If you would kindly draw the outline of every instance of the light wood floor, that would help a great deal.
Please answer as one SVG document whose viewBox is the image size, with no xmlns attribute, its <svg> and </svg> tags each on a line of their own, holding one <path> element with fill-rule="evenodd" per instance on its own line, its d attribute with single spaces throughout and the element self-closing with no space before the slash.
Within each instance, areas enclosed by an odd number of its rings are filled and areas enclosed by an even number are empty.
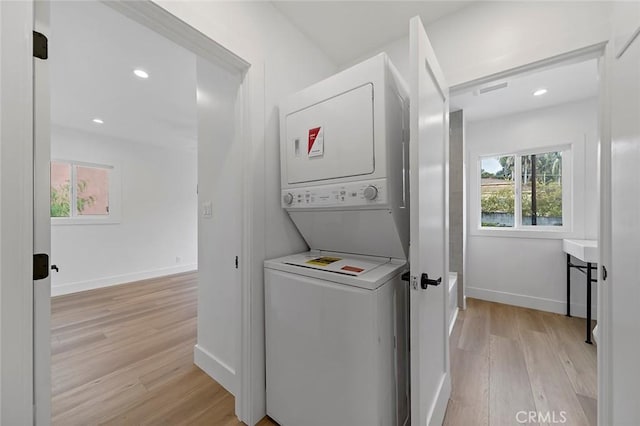
<svg viewBox="0 0 640 426">
<path fill-rule="evenodd" d="M 193 348 L 196 336 L 196 274 L 188 273 L 52 298 L 52 350 L 53 424 L 66 426 L 99 424 L 122 425 L 152 424 L 157 425 L 241 425 L 234 414 L 234 397 L 193 364 Z M 445 421 L 446 425 L 514 425 L 516 412 L 521 411 L 566 411 L 567 425 L 595 425 L 596 374 L 595 348 L 583 343 L 584 320 L 470 299 L 468 309 L 459 316 L 451 340 L 452 393 Z M 275 425 L 266 417 L 259 425 Z"/>
<path fill-rule="evenodd" d="M 489 425 L 493 426 L 518 424 L 516 416 L 519 411 L 534 411 L 545 415 L 549 411 L 560 422 L 563 410 L 567 425 L 578 426 L 596 425 L 596 403 L 597 393 L 596 370 L 596 347 L 584 343 L 584 319 L 575 318 L 468 298 L 468 309 L 460 314 L 450 340 L 451 357 L 452 390 L 444 425 Z M 527 419 L 521 414 L 519 419 Z"/>
<path fill-rule="evenodd" d="M 54 425 L 91 425 L 96 424 L 129 425 L 149 424 L 160 425 L 198 424 L 205 425 L 241 425 L 234 414 L 234 397 L 193 364 L 193 348 L 196 336 L 196 273 L 177 275 L 52 298 L 52 413 Z M 262 424 L 271 424 L 265 420 Z"/>
</svg>

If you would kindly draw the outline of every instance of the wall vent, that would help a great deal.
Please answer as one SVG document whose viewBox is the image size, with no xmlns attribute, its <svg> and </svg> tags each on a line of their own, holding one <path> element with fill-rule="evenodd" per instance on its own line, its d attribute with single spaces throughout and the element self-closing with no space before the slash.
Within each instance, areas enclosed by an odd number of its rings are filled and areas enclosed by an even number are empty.
<svg viewBox="0 0 640 426">
<path fill-rule="evenodd" d="M 508 82 L 503 82 L 501 83 L 481 88 L 475 91 L 474 93 L 476 96 L 490 92 L 508 87 Z"/>
</svg>

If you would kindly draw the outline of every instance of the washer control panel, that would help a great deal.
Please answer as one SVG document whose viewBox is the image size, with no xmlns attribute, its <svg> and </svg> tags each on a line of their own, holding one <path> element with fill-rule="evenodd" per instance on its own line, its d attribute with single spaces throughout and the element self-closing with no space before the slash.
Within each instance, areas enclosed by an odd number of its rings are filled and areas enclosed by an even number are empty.
<svg viewBox="0 0 640 426">
<path fill-rule="evenodd" d="M 288 209 L 322 208 L 333 207 L 350 207 L 372 205 L 383 205 L 387 203 L 387 188 L 386 179 L 375 179 L 377 180 L 363 181 L 331 185 L 326 185 L 311 187 L 286 189 L 281 192 L 281 202 L 283 208 Z"/>
</svg>

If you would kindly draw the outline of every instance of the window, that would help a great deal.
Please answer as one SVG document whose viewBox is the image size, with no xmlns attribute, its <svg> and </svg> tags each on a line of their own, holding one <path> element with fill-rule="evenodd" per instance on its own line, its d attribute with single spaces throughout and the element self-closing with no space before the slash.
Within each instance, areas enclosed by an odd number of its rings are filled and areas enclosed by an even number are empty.
<svg viewBox="0 0 640 426">
<path fill-rule="evenodd" d="M 96 219 L 107 219 L 112 217 L 113 184 L 113 166 L 83 163 L 70 161 L 62 161 L 56 160 L 51 162 L 51 172 L 50 212 L 55 221 L 67 221 L 74 218 L 79 220 Z"/>
<path fill-rule="evenodd" d="M 566 187 L 563 183 L 563 171 L 568 165 L 567 159 L 570 155 L 570 148 L 566 147 L 526 153 L 480 157 L 480 227 L 484 229 L 495 228 L 526 229 L 532 230 L 542 228 L 549 230 L 566 228 L 568 216 L 567 211 L 570 198 Z"/>
</svg>

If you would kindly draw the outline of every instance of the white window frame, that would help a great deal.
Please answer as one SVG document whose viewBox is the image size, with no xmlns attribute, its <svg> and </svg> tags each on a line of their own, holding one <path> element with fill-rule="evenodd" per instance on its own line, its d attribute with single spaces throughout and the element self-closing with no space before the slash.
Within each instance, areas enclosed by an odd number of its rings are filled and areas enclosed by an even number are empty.
<svg viewBox="0 0 640 426">
<path fill-rule="evenodd" d="M 52 163 L 55 162 L 69 164 L 71 167 L 70 181 L 71 199 L 71 216 L 67 217 L 51 217 L 51 224 L 55 226 L 64 225 L 86 225 L 117 224 L 121 222 L 121 184 L 120 167 L 113 164 L 104 164 L 64 159 L 51 159 Z M 79 166 L 108 169 L 110 171 L 109 176 L 109 213 L 106 215 L 77 215 L 75 210 L 77 191 L 74 184 L 75 180 L 75 168 L 72 166 Z"/>
<path fill-rule="evenodd" d="M 474 171 L 471 188 L 473 188 L 471 202 L 472 210 L 470 215 L 472 222 L 470 229 L 472 235 L 483 236 L 489 236 L 539 238 L 560 239 L 564 238 L 575 237 L 574 207 L 576 196 L 574 189 L 574 163 L 576 154 L 583 156 L 582 152 L 577 153 L 581 145 L 573 143 L 540 146 L 528 149 L 497 153 L 486 153 L 474 155 L 476 168 Z M 546 152 L 562 152 L 562 181 L 563 226 L 550 226 L 522 225 L 521 184 L 521 158 L 528 155 L 548 153 Z M 481 219 L 481 179 L 480 175 L 482 168 L 481 164 L 483 159 L 494 157 L 504 157 L 507 156 L 515 156 L 514 179 L 515 186 L 514 227 L 483 227 Z"/>
</svg>

